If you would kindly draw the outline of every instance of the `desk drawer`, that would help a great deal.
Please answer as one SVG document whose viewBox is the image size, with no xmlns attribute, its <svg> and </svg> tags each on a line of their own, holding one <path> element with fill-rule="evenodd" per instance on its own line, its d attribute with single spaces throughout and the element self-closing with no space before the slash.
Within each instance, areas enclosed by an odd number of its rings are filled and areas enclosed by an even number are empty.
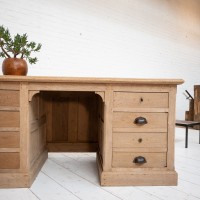
<svg viewBox="0 0 200 200">
<path fill-rule="evenodd" d="M 0 127 L 19 127 L 20 125 L 20 116 L 19 112 L 9 111 L 0 111 Z"/>
<path fill-rule="evenodd" d="M 146 132 L 150 132 L 154 131 L 159 132 L 167 132 L 167 127 L 168 113 L 145 113 L 125 112 L 114 112 L 113 117 L 113 130 L 115 133 L 116 128 L 120 128 L 120 132 L 122 131 L 126 132 L 127 128 L 131 130 L 127 132 L 133 131 Z M 137 123 L 136 120 L 136 119 L 141 118 L 141 117 L 146 120 L 146 123 L 142 124 Z"/>
<path fill-rule="evenodd" d="M 0 91 L 0 108 L 1 106 L 5 106 L 10 107 L 8 106 L 15 107 L 19 107 L 19 91 L 2 90 L 0 90 Z"/>
<path fill-rule="evenodd" d="M 126 107 L 131 108 L 168 108 L 169 105 L 168 100 L 168 93 L 142 93 L 124 92 L 115 92 L 114 95 L 114 108 Z"/>
<path fill-rule="evenodd" d="M 161 168 L 166 167 L 166 153 L 163 152 L 159 153 L 138 153 L 120 152 L 113 152 L 113 158 L 112 165 L 113 167 L 130 168 L 151 168 L 153 167 L 158 168 L 156 167 Z M 140 157 L 139 160 L 141 157 L 145 159 L 145 163 L 136 163 L 137 161 L 135 160 L 139 157 Z"/>
<path fill-rule="evenodd" d="M 0 169 L 18 169 L 20 166 L 20 158 L 19 153 L 0 153 Z"/>
<path fill-rule="evenodd" d="M 167 133 L 136 133 L 138 132 L 132 133 L 126 133 L 116 132 L 118 133 L 113 133 L 113 147 L 116 148 L 125 148 L 123 147 L 130 148 L 152 148 L 166 148 L 167 146 Z"/>
<path fill-rule="evenodd" d="M 1 132 L 0 130 L 0 148 L 19 148 L 20 146 L 20 136 L 19 132 L 13 132 L 5 131 Z"/>
</svg>

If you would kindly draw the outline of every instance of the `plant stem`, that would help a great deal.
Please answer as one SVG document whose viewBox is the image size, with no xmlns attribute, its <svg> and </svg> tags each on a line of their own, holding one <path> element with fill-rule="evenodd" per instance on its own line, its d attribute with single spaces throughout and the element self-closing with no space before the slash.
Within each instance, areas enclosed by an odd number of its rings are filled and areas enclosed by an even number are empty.
<svg viewBox="0 0 200 200">
<path fill-rule="evenodd" d="M 1 48 L 5 55 L 9 58 L 10 58 L 10 55 L 6 52 L 2 46 L 1 47 Z"/>
<path fill-rule="evenodd" d="M 9 59 L 10 57 L 10 55 L 4 50 L 3 45 L 0 45 L 3 52 Z M 0 38 L 0 42 L 1 44 L 1 40 Z"/>
<path fill-rule="evenodd" d="M 14 56 L 15 59 L 19 53 L 15 53 Z"/>
</svg>

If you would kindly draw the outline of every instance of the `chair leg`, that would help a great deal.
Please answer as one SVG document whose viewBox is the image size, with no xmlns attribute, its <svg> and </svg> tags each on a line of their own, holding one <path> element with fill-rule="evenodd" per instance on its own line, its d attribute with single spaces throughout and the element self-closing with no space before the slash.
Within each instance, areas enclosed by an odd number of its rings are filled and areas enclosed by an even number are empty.
<svg viewBox="0 0 200 200">
<path fill-rule="evenodd" d="M 199 130 L 199 145 L 200 143 L 200 128 Z"/>
<path fill-rule="evenodd" d="M 185 148 L 188 148 L 188 126 L 186 126 L 186 130 L 185 141 Z"/>
</svg>

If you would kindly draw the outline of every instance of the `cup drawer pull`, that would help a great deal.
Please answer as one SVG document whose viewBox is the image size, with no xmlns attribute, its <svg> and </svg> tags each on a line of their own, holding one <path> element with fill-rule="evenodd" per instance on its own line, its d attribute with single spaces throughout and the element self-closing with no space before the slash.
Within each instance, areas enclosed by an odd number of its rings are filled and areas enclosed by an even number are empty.
<svg viewBox="0 0 200 200">
<path fill-rule="evenodd" d="M 140 125 L 147 124 L 148 123 L 146 119 L 147 118 L 141 117 L 137 117 L 134 121 L 134 123 Z"/>
<path fill-rule="evenodd" d="M 142 164 L 146 163 L 147 162 L 145 158 L 146 157 L 139 156 L 137 157 L 135 157 L 133 161 L 133 163 Z"/>
</svg>

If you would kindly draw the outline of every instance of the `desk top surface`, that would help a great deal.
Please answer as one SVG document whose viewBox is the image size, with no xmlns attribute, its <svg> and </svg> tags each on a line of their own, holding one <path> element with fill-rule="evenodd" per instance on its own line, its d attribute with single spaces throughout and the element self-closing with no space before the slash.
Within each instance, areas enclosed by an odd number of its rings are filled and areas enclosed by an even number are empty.
<svg viewBox="0 0 200 200">
<path fill-rule="evenodd" d="M 11 76 L 9 75 L 3 76 L 4 75 L 0 76 L 0 82 L 40 82 L 40 83 L 44 82 L 51 83 L 49 82 L 58 83 L 93 83 L 112 84 L 140 84 L 159 85 L 178 85 L 184 83 L 184 80 L 180 79 L 160 79 L 134 78 L 109 78 L 89 77 L 59 77 L 39 76 Z"/>
</svg>

